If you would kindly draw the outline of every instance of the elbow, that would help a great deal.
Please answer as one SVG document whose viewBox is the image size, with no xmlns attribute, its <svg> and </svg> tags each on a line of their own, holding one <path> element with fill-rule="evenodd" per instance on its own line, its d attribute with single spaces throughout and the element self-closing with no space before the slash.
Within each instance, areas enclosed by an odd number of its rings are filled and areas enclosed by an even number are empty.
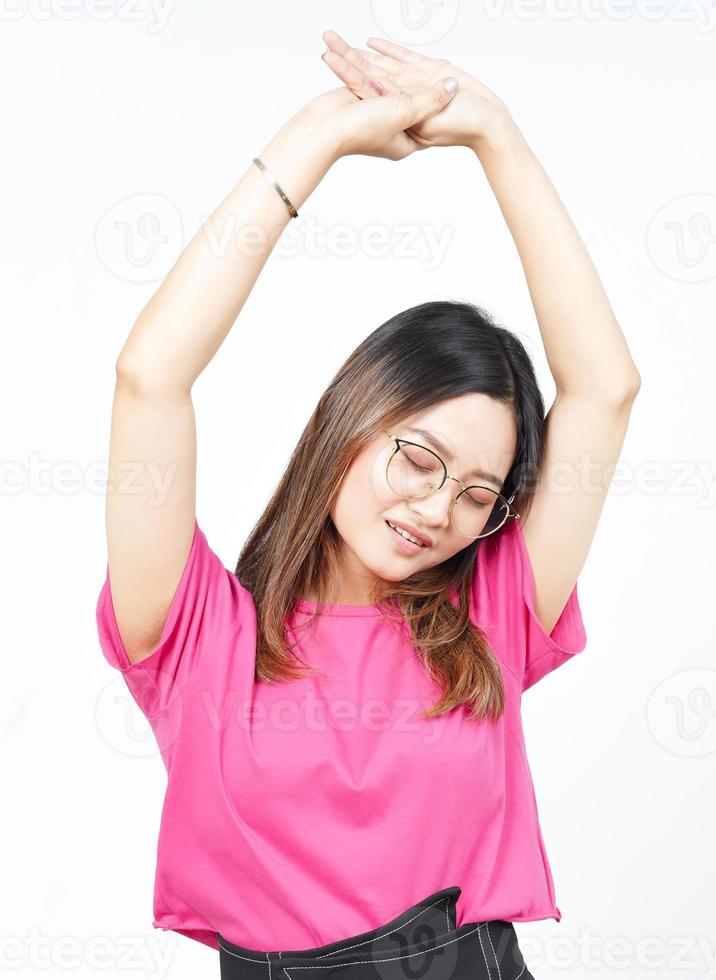
<svg viewBox="0 0 716 980">
<path fill-rule="evenodd" d="M 130 363 L 128 358 L 123 354 L 115 361 L 115 386 L 126 392 L 130 392 L 137 394 L 145 391 L 148 385 L 148 379 L 146 370 L 138 370 L 137 366 Z"/>
<path fill-rule="evenodd" d="M 635 368 L 628 379 L 620 386 L 618 399 L 620 404 L 629 404 L 634 401 L 641 387 L 641 376 Z"/>
<path fill-rule="evenodd" d="M 122 352 L 115 362 L 115 387 L 125 392 L 137 395 L 175 394 L 173 393 L 190 394 L 193 382 L 186 382 L 178 377 L 164 365 L 157 369 L 150 369 L 147 364 L 130 357 Z"/>
<path fill-rule="evenodd" d="M 127 388 L 139 387 L 141 378 L 147 374 L 145 359 L 138 355 L 132 346 L 125 344 L 115 361 L 115 380 L 117 384 Z"/>
<path fill-rule="evenodd" d="M 614 407 L 618 410 L 630 410 L 635 401 L 641 385 L 641 379 L 638 373 L 618 385 L 613 386 L 606 394 L 606 400 L 608 404 Z"/>
<path fill-rule="evenodd" d="M 641 383 L 641 377 L 636 369 L 618 383 L 614 378 L 610 378 L 608 383 L 577 388 L 567 385 L 557 385 L 557 395 L 574 395 L 596 401 L 606 406 L 612 406 L 619 410 L 631 407 L 640 389 Z"/>
</svg>

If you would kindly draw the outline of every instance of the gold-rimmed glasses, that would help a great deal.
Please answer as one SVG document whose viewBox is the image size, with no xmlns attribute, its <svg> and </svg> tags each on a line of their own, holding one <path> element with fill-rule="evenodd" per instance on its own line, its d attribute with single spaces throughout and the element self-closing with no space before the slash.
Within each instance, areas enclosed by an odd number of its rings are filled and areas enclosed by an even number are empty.
<svg viewBox="0 0 716 980">
<path fill-rule="evenodd" d="M 451 500 L 450 515 L 453 526 L 461 535 L 473 539 L 489 536 L 501 528 L 509 518 L 520 518 L 512 505 L 516 492 L 508 499 L 492 488 L 480 485 L 467 485 L 447 472 L 446 464 L 438 454 L 422 445 L 384 432 L 396 444 L 386 466 L 385 475 L 389 488 L 403 499 L 424 499 L 438 492 L 449 478 L 460 486 L 460 492 Z"/>
</svg>

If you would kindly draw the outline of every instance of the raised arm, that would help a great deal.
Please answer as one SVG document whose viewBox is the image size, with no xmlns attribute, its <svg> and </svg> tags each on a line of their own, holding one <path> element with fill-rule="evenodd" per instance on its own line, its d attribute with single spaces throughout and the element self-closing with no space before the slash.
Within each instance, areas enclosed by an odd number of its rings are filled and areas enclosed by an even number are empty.
<svg viewBox="0 0 716 980">
<path fill-rule="evenodd" d="M 352 47 L 335 31 L 326 31 L 324 61 L 353 92 L 370 102 L 380 98 L 375 87 L 389 96 L 430 82 L 436 75 L 449 73 L 459 80 L 459 91 L 447 108 L 408 130 L 420 147 L 461 145 L 472 149 L 482 166 L 509 228 L 520 258 L 557 393 L 546 419 L 545 459 L 535 487 L 535 496 L 522 530 L 535 576 L 536 612 L 546 632 L 551 632 L 566 604 L 588 552 L 624 440 L 632 406 L 640 385 L 639 374 L 590 256 L 556 190 L 500 98 L 479 81 L 444 59 L 432 59 L 383 38 L 368 38 L 369 50 Z"/>
<path fill-rule="evenodd" d="M 546 417 L 545 456 L 523 532 L 536 583 L 536 612 L 547 634 L 552 631 L 576 582 L 590 548 L 626 434 L 632 406 L 640 386 L 640 377 L 590 256 L 554 186 L 509 114 L 501 110 L 472 145 L 497 199 L 519 253 L 556 390 L 556 397 Z"/>
<path fill-rule="evenodd" d="M 238 183 L 198 231 L 138 317 L 118 357 L 110 436 L 106 523 L 110 585 L 117 624 L 128 658 L 133 663 L 150 655 L 156 647 L 189 554 L 195 523 L 196 439 L 191 388 L 226 337 L 291 214 L 286 204 L 254 162 L 247 165 Z M 401 159 L 417 147 L 403 131 L 415 122 L 441 110 L 452 96 L 438 81 L 409 97 L 366 105 L 342 86 L 318 96 L 295 114 L 258 155 L 298 211 L 333 163 L 342 155 L 361 154 Z"/>
<path fill-rule="evenodd" d="M 140 313 L 116 361 L 116 376 L 109 450 L 109 483 L 106 499 L 106 529 L 111 588 L 117 624 L 130 662 L 148 657 L 156 645 L 191 546 L 195 521 L 196 438 L 191 389 L 195 380 L 214 355 L 239 314 L 281 232 L 292 217 L 286 205 L 256 164 L 248 163 L 241 178 L 198 231 Z M 322 129 L 301 113 L 288 122 L 257 155 L 272 172 L 297 211 L 336 159 Z"/>
</svg>

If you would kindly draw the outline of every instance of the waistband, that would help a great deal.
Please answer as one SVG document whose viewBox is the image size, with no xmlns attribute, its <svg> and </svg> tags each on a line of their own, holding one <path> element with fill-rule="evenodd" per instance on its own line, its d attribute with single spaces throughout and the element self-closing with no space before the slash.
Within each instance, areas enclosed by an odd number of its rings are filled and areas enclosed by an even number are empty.
<svg viewBox="0 0 716 980">
<path fill-rule="evenodd" d="M 335 974 L 340 974 L 340 980 L 404 980 L 417 977 L 428 977 L 435 980 L 532 980 L 518 945 L 514 924 L 501 919 L 466 923 L 456 928 L 456 903 L 461 891 L 460 886 L 450 886 L 429 895 L 393 919 L 367 932 L 345 938 L 323 946 L 300 950 L 265 951 L 249 949 L 236 944 L 217 932 L 222 980 L 335 980 Z"/>
</svg>

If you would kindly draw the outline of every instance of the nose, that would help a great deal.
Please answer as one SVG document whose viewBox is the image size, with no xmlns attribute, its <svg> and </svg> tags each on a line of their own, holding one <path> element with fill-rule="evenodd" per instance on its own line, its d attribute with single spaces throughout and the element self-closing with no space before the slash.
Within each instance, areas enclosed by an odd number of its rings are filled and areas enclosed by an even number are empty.
<svg viewBox="0 0 716 980">
<path fill-rule="evenodd" d="M 408 501 L 410 508 L 420 515 L 422 523 L 426 526 L 447 528 L 450 524 L 450 509 L 453 501 L 457 494 L 453 488 L 451 479 L 447 479 L 441 489 L 428 497 L 421 499 Z"/>
</svg>

